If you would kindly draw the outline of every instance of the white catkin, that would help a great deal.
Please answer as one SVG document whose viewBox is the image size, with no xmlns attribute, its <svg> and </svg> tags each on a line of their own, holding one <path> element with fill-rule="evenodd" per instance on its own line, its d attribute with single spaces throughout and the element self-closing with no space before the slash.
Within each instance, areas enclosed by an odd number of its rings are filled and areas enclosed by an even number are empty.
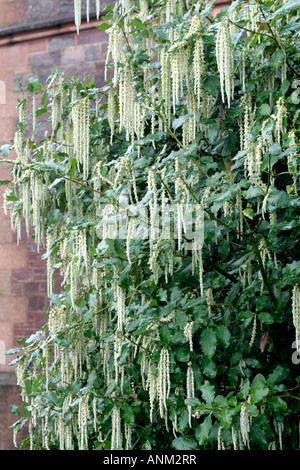
<svg viewBox="0 0 300 470">
<path fill-rule="evenodd" d="M 125 450 L 130 450 L 132 447 L 132 426 L 125 422 L 124 431 L 126 444 L 125 442 Z"/>
<path fill-rule="evenodd" d="M 296 348 L 298 352 L 300 349 L 300 289 L 298 285 L 299 284 L 296 284 L 293 289 L 292 296 L 292 307 L 293 323 L 295 328 L 296 344 Z"/>
<path fill-rule="evenodd" d="M 257 316 L 256 314 L 254 315 L 253 326 L 252 333 L 249 345 L 250 347 L 250 349 L 253 345 L 255 340 L 257 329 Z"/>
<path fill-rule="evenodd" d="M 212 314 L 212 305 L 214 304 L 214 300 L 212 288 L 208 288 L 206 294 L 206 298 L 208 310 L 208 315 L 211 316 Z"/>
<path fill-rule="evenodd" d="M 225 93 L 227 98 L 227 104 L 229 108 L 234 94 L 234 78 L 233 80 L 234 67 L 233 50 L 232 48 L 228 24 L 229 23 L 224 21 L 219 23 L 216 41 L 216 57 L 218 69 L 220 76 L 221 94 L 223 103 L 225 103 Z"/>
<path fill-rule="evenodd" d="M 90 17 L 89 19 L 90 9 L 90 0 L 86 0 L 86 11 L 87 23 L 89 23 Z"/>
<path fill-rule="evenodd" d="M 200 248 L 199 251 L 199 272 L 200 288 L 200 292 L 202 298 L 204 295 L 203 275 L 204 270 L 203 265 L 202 252 L 202 248 Z"/>
<path fill-rule="evenodd" d="M 169 396 L 170 390 L 170 371 L 169 356 L 169 352 L 165 346 L 161 351 L 159 364 L 158 365 L 158 371 L 157 386 L 159 405 L 160 415 L 163 419 L 167 414 L 167 406 L 166 402 Z"/>
<path fill-rule="evenodd" d="M 194 378 L 194 374 L 191 361 L 190 363 L 189 361 L 188 365 L 186 381 L 187 391 L 187 399 L 195 398 Z M 191 429 L 192 425 L 192 421 L 191 423 L 192 415 L 192 406 L 188 404 L 189 422 L 189 426 Z"/>
<path fill-rule="evenodd" d="M 193 54 L 193 65 L 194 87 L 194 91 L 197 98 L 198 106 L 199 108 L 202 95 L 202 83 L 205 76 L 206 71 L 205 64 L 204 47 L 204 43 L 203 39 L 201 35 L 196 38 Z"/>
<path fill-rule="evenodd" d="M 78 412 L 78 420 L 79 436 L 79 440 L 78 444 L 79 446 L 79 450 L 87 450 L 88 448 L 88 433 L 87 429 L 89 417 L 89 415 L 88 396 L 83 396 L 85 397 L 82 397 L 79 403 Z"/>
<path fill-rule="evenodd" d="M 94 428 L 95 434 L 97 431 L 97 397 L 94 397 L 93 400 L 93 404 L 92 402 L 93 408 L 93 418 Z"/>
<path fill-rule="evenodd" d="M 83 168 L 83 175 L 84 179 L 88 179 L 89 169 L 89 125 L 90 121 L 89 110 L 89 98 L 87 97 L 80 100 L 73 106 L 72 113 L 73 126 L 74 144 L 74 151 L 78 161 L 78 169 L 80 171 L 79 164 L 82 164 Z"/>
<path fill-rule="evenodd" d="M 121 450 L 122 448 L 122 441 L 121 422 L 120 411 L 119 407 L 115 406 L 113 409 L 111 417 L 112 427 L 111 448 L 111 450 Z"/>
<path fill-rule="evenodd" d="M 231 428 L 232 442 L 233 446 L 233 450 L 237 450 L 239 449 L 238 444 L 238 434 L 235 428 L 234 427 L 233 425 Z"/>
<path fill-rule="evenodd" d="M 161 67 L 161 75 L 160 73 L 161 81 L 161 87 L 162 97 L 164 100 L 164 106 L 166 118 L 168 123 L 170 123 L 171 119 L 171 69 L 170 54 L 166 52 L 164 47 L 160 53 Z"/>
<path fill-rule="evenodd" d="M 218 431 L 217 442 L 217 446 L 218 450 L 225 450 L 224 441 L 223 443 L 222 434 L 222 430 L 223 430 L 222 426 L 219 426 Z"/>
<path fill-rule="evenodd" d="M 101 2 L 100 0 L 96 0 L 96 16 L 97 20 L 99 20 L 101 11 Z"/>
<path fill-rule="evenodd" d="M 33 135 L 36 127 L 36 94 L 34 93 L 32 97 L 32 127 Z"/>
<path fill-rule="evenodd" d="M 116 117 L 115 106 L 115 98 L 114 100 L 115 94 L 112 88 L 110 88 L 108 95 L 108 120 L 111 131 L 111 139 L 110 141 L 112 145 L 112 143 L 115 130 L 115 121 Z"/>
<path fill-rule="evenodd" d="M 135 238 L 134 237 L 136 229 L 136 218 L 132 217 L 131 217 L 128 224 L 127 238 L 126 241 L 126 253 L 129 264 L 131 264 L 130 250 L 131 246 L 131 240 Z"/>
<path fill-rule="evenodd" d="M 275 139 L 278 144 L 281 144 L 282 135 L 283 135 L 285 131 L 285 127 L 283 124 L 284 118 L 286 117 L 287 113 L 283 97 L 280 97 L 277 102 L 276 105 L 277 111 L 276 115 L 273 116 L 275 123 L 274 129 Z"/>
<path fill-rule="evenodd" d="M 120 75 L 119 84 L 119 115 L 120 121 L 119 126 L 119 130 L 122 131 L 124 130 L 126 134 L 126 140 L 129 141 L 133 138 L 134 134 L 134 99 L 135 95 L 133 75 L 133 70 L 132 66 L 128 65 L 123 68 Z"/>
<path fill-rule="evenodd" d="M 192 353 L 193 349 L 193 339 L 192 334 L 193 326 L 194 322 L 188 322 L 185 327 L 184 330 L 184 334 L 187 339 L 188 339 L 189 343 L 190 350 Z"/>
<path fill-rule="evenodd" d="M 52 267 L 55 262 L 55 257 L 56 256 L 51 253 L 50 252 L 52 245 L 54 241 L 54 233 L 52 232 L 48 232 L 47 235 L 47 290 L 48 296 L 53 294 L 54 290 L 54 275 L 55 269 Z"/>
<path fill-rule="evenodd" d="M 79 31 L 81 23 L 81 0 L 74 0 L 74 19 L 77 30 L 77 34 L 79 34 Z"/>
<path fill-rule="evenodd" d="M 117 329 L 118 331 L 122 331 L 125 320 L 125 308 L 126 290 L 119 286 L 117 286 L 116 297 L 117 295 Z"/>
<path fill-rule="evenodd" d="M 274 426 L 276 431 L 278 435 L 279 445 L 280 450 L 283 450 L 283 439 L 284 423 L 280 421 L 274 420 Z"/>
<path fill-rule="evenodd" d="M 249 450 L 250 448 L 250 441 L 249 437 L 250 429 L 250 421 L 249 416 L 247 412 L 247 403 L 243 403 L 240 413 L 240 430 L 242 438 L 243 444 L 248 447 Z"/>
<path fill-rule="evenodd" d="M 154 404 L 157 397 L 157 376 L 153 371 L 151 365 L 149 367 L 149 371 L 147 379 L 146 389 L 147 389 L 149 394 L 150 410 L 150 422 L 154 421 L 153 420 Z"/>
</svg>

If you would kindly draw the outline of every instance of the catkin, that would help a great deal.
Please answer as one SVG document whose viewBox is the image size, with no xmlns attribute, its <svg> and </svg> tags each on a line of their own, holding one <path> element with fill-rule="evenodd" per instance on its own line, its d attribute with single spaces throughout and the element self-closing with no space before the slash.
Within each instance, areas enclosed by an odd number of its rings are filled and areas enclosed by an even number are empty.
<svg viewBox="0 0 300 470">
<path fill-rule="evenodd" d="M 229 108 L 233 98 L 234 92 L 234 81 L 233 77 L 234 67 L 234 63 L 233 54 L 230 36 L 228 22 L 224 21 L 219 23 L 216 41 L 216 57 L 218 69 L 220 76 L 221 94 L 223 103 L 225 103 L 225 94 L 227 98 L 227 104 Z"/>
<path fill-rule="evenodd" d="M 187 391 L 187 399 L 195 398 L 194 378 L 194 374 L 191 361 L 190 363 L 189 361 L 188 365 L 186 381 Z M 188 407 L 189 419 L 189 426 L 191 429 L 192 425 L 192 420 L 191 422 L 192 416 L 192 407 L 189 403 Z"/>
<path fill-rule="evenodd" d="M 170 371 L 169 356 L 169 352 L 165 346 L 161 351 L 159 364 L 158 365 L 158 371 L 157 386 L 159 405 L 160 416 L 163 418 L 167 415 L 167 400 L 169 396 L 170 390 Z"/>
<path fill-rule="evenodd" d="M 74 20 L 77 30 L 77 34 L 79 34 L 79 31 L 81 23 L 81 0 L 74 0 Z"/>
<path fill-rule="evenodd" d="M 295 328 L 296 338 L 296 348 L 298 352 L 300 349 L 300 289 L 298 284 L 296 284 L 293 289 L 292 296 L 292 309 L 293 323 Z"/>
</svg>

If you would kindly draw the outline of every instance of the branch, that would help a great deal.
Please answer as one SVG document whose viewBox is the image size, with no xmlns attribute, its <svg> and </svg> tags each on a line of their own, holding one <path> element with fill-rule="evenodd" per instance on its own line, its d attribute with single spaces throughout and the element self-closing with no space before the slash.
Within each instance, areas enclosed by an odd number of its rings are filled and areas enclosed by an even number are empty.
<svg viewBox="0 0 300 470">
<path fill-rule="evenodd" d="M 276 43 L 277 46 L 284 52 L 286 58 L 286 51 L 280 43 L 273 30 L 271 26 L 267 20 L 264 12 L 261 6 L 261 4 L 260 0 L 258 0 L 259 6 L 259 8 L 267 26 L 271 34 L 270 37 L 272 37 Z M 286 59 L 286 63 L 287 65 L 291 70 L 294 73 L 300 78 L 300 73 L 298 73 L 290 63 L 287 58 Z"/>
</svg>

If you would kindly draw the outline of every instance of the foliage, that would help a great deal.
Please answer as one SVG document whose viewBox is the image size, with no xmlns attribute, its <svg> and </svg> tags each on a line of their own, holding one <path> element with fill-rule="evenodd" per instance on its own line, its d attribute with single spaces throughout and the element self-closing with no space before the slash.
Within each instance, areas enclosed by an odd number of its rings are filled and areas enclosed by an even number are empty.
<svg viewBox="0 0 300 470">
<path fill-rule="evenodd" d="M 19 348 L 12 351 L 23 398 L 22 411 L 12 406 L 16 415 L 15 434 L 27 424 L 30 436 L 20 446 L 35 449 L 248 449 L 299 449 L 299 360 L 293 354 L 299 346 L 299 192 L 299 49 L 299 4 L 294 1 L 236 1 L 213 17 L 214 2 L 164 0 L 131 2 L 126 0 L 106 8 L 104 22 L 98 27 L 110 33 L 107 63 L 107 84 L 101 90 L 86 79 L 82 83 L 55 70 L 45 87 L 36 78 L 29 81 L 28 92 L 19 103 L 20 123 L 12 147 L 18 153 L 12 169 L 13 181 L 5 191 L 5 206 L 20 237 L 23 217 L 30 236 L 31 230 L 48 268 L 49 305 L 45 327 L 30 338 L 19 340 Z M 156 211 L 170 205 L 171 235 L 163 237 L 157 225 Z M 188 240 L 185 212 L 187 208 L 201 215 L 193 241 Z M 129 222 L 123 234 L 114 230 L 123 220 Z M 7 145 L 0 150 L 7 162 Z"/>
</svg>

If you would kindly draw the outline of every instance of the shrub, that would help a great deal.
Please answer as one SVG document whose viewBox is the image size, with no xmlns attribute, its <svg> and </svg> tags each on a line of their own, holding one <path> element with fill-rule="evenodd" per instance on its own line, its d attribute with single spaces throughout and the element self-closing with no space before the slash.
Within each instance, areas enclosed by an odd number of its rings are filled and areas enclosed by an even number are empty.
<svg viewBox="0 0 300 470">
<path fill-rule="evenodd" d="M 23 218 L 29 235 L 33 229 L 35 241 L 47 265 L 49 305 L 44 329 L 19 342 L 19 348 L 12 350 L 23 401 L 22 412 L 12 406 L 19 419 L 14 423 L 15 435 L 25 424 L 29 426 L 29 437 L 20 446 L 35 449 L 261 449 L 299 449 L 298 429 L 299 415 L 299 270 L 299 97 L 299 6 L 297 1 L 236 1 L 213 17 L 214 2 L 164 0 L 131 2 L 124 0 L 106 8 L 104 20 L 98 27 L 109 32 L 106 85 L 100 89 L 86 79 L 82 83 L 55 69 L 45 86 L 34 78 L 29 81 L 27 92 L 19 103 L 20 123 L 12 146 L 18 155 L 16 161 L 7 159 L 8 147 L 2 147 L 3 161 L 12 161 L 13 181 L 5 191 L 5 205 L 20 240 Z"/>
</svg>

